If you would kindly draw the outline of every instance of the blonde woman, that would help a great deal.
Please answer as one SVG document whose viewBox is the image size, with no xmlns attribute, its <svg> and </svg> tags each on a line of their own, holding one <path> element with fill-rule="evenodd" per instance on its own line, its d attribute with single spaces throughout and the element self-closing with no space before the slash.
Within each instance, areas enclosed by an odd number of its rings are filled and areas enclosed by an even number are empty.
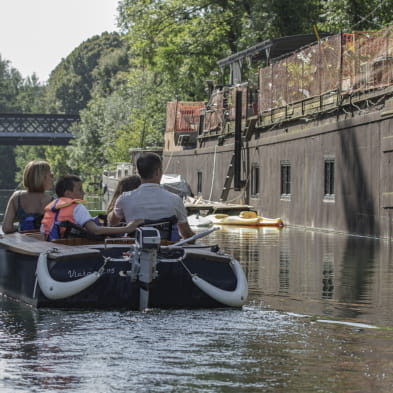
<svg viewBox="0 0 393 393">
<path fill-rule="evenodd" d="M 50 190 L 53 186 L 53 177 L 50 166 L 46 161 L 40 161 L 36 160 L 28 163 L 24 169 L 23 178 L 23 183 L 26 190 L 15 191 L 9 199 L 4 216 L 2 227 L 4 233 L 11 233 L 17 231 L 22 231 L 38 229 L 40 228 L 41 219 L 44 212 L 45 206 L 53 199 L 45 191 Z M 19 224 L 17 228 L 13 223 L 16 219 Z"/>
</svg>

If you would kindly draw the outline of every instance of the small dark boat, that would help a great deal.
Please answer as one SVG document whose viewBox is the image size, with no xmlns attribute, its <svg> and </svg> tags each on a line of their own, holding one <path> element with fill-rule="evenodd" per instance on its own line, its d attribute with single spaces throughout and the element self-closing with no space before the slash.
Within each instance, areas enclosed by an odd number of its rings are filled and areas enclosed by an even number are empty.
<svg viewBox="0 0 393 393">
<path fill-rule="evenodd" d="M 0 235 L 0 292 L 6 295 L 37 307 L 66 308 L 122 308 L 134 310 L 142 310 L 148 308 L 196 308 L 241 307 L 246 300 L 248 292 L 247 280 L 239 262 L 216 246 L 186 245 L 183 241 L 173 244 L 163 245 L 159 231 L 153 227 L 139 227 L 135 239 L 125 238 L 109 239 L 91 244 L 85 239 L 64 239 L 56 242 L 47 242 L 39 239 L 34 235 L 17 233 Z M 210 233 L 212 229 L 196 236 Z"/>
</svg>

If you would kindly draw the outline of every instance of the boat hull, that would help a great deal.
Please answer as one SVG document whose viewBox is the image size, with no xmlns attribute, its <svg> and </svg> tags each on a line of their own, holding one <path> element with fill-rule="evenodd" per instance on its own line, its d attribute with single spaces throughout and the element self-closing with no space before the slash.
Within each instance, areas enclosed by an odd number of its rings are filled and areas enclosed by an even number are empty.
<svg viewBox="0 0 393 393">
<path fill-rule="evenodd" d="M 75 255 L 65 252 L 62 245 L 62 254 L 58 255 L 54 252 L 48 252 L 45 261 L 51 279 L 56 283 L 68 283 L 76 281 L 100 270 L 100 276 L 94 283 L 74 295 L 59 299 L 46 297 L 36 276 L 39 258 L 44 254 L 30 255 L 0 245 L 0 292 L 6 295 L 37 307 L 68 308 L 97 308 L 106 309 L 121 308 L 135 310 L 140 309 L 140 289 L 147 285 L 130 277 L 130 261 L 122 255 L 130 251 L 130 246 L 106 247 L 102 245 L 86 246 L 86 253 L 81 252 Z M 224 291 L 233 292 L 237 285 L 237 278 L 231 266 L 231 256 L 220 255 L 208 248 L 189 249 L 185 252 L 180 248 L 172 250 L 162 246 L 156 267 L 158 275 L 148 286 L 149 292 L 149 308 L 205 308 L 224 307 L 225 305 L 203 292 L 193 281 L 193 274 Z"/>
</svg>

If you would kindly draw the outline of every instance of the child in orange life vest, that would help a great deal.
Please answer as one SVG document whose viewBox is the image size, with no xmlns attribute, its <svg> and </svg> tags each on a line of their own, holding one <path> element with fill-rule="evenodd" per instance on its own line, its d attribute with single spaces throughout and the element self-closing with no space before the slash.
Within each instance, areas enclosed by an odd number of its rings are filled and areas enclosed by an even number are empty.
<svg viewBox="0 0 393 393">
<path fill-rule="evenodd" d="M 72 175 L 65 175 L 60 178 L 56 184 L 56 193 L 58 198 L 50 203 L 45 208 L 45 212 L 41 224 L 41 232 L 45 234 L 46 239 L 50 241 L 64 236 L 65 228 L 61 228 L 58 224 L 63 221 L 69 221 L 78 225 L 94 235 L 112 235 L 129 233 L 134 232 L 139 225 L 143 224 L 144 219 L 136 219 L 122 227 L 106 227 L 97 225 L 84 205 L 83 197 L 84 193 L 81 180 L 78 176 Z"/>
</svg>

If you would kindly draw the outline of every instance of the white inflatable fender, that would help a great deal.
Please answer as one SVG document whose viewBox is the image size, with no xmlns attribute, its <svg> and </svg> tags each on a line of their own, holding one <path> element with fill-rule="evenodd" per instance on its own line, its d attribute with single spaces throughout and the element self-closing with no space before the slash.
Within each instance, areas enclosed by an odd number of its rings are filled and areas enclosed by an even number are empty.
<svg viewBox="0 0 393 393">
<path fill-rule="evenodd" d="M 218 302 L 231 307 L 240 307 L 244 304 L 247 299 L 248 295 L 248 285 L 246 277 L 242 268 L 240 264 L 236 259 L 232 259 L 230 263 L 231 267 L 234 272 L 237 279 L 237 284 L 235 290 L 231 291 L 224 290 L 217 287 L 209 283 L 196 275 L 192 275 L 192 279 L 195 285 L 199 287 L 201 290 Z"/>
<path fill-rule="evenodd" d="M 95 283 L 101 275 L 99 272 L 94 272 L 76 280 L 65 282 L 60 282 L 53 279 L 50 275 L 47 263 L 47 253 L 41 253 L 38 259 L 36 275 L 39 286 L 43 294 L 49 299 L 55 300 L 58 299 L 63 299 L 74 295 L 80 292 Z"/>
</svg>

